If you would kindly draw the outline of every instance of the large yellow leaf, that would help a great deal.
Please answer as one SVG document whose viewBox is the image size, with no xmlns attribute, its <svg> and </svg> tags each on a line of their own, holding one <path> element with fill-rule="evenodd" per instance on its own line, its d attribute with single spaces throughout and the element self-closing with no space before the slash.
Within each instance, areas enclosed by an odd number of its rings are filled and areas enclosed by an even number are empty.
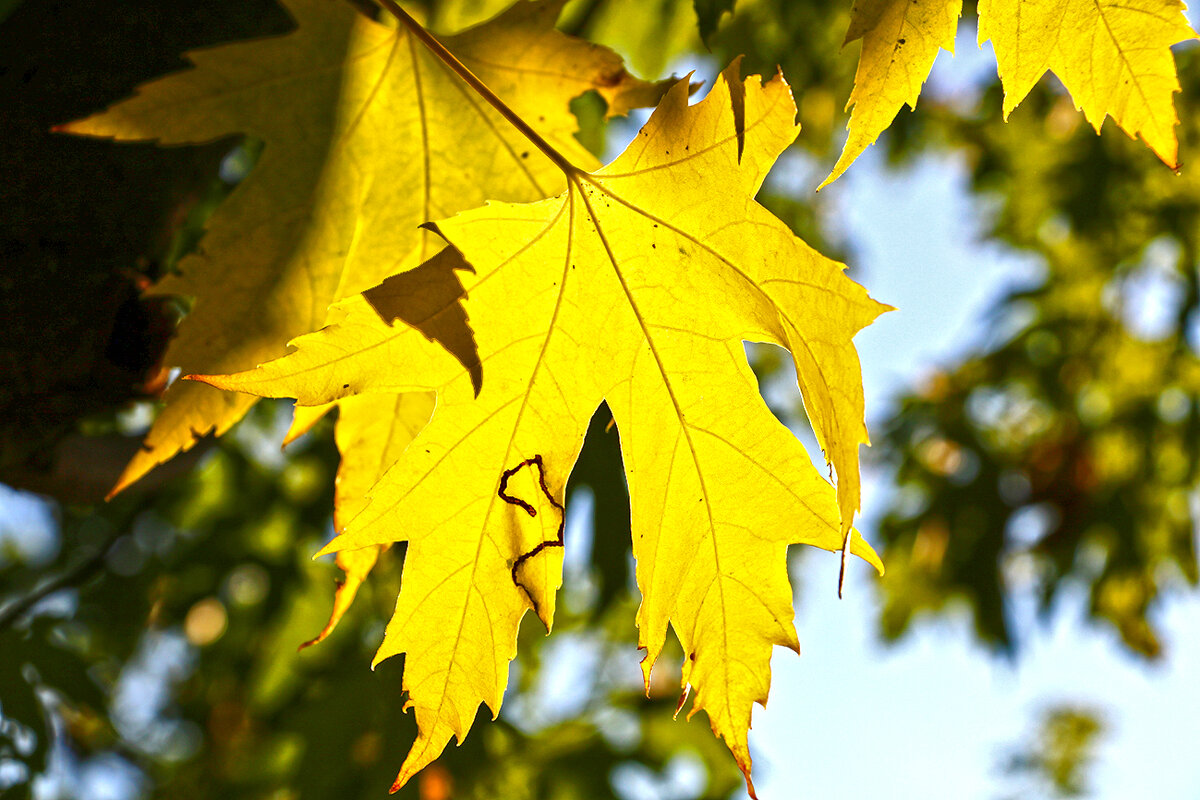
<svg viewBox="0 0 1200 800">
<path fill-rule="evenodd" d="M 1178 121 L 1171 96 L 1180 90 L 1170 46 L 1196 36 L 1183 15 L 1184 4 L 1179 0 L 979 0 L 979 42 L 992 41 L 1005 91 L 1004 108 L 1005 117 L 1018 105 L 1047 70 L 1052 70 L 1062 81 L 1097 133 L 1109 114 L 1131 137 L 1140 136 L 1167 165 L 1178 168 L 1177 142 L 1174 129 Z"/>
<path fill-rule="evenodd" d="M 222 46 L 188 54 L 195 67 L 142 86 L 136 96 L 64 129 L 74 133 L 176 144 L 203 142 L 240 132 L 266 141 L 260 164 L 215 213 L 200 249 L 154 291 L 197 298 L 165 358 L 186 372 L 240 371 L 285 353 L 289 339 L 322 326 L 330 302 L 375 284 L 387 275 L 420 263 L 433 252 L 419 224 L 493 199 L 532 200 L 563 190 L 562 174 L 535 154 L 532 148 L 407 32 L 390 28 L 358 15 L 349 3 L 332 0 L 284 0 L 299 28 L 287 36 Z M 655 87 L 629 77 L 615 53 L 552 30 L 562 2 L 520 3 L 491 22 L 447 39 L 445 43 L 563 152 L 585 164 L 590 158 L 573 136 L 577 124 L 568 107 L 570 99 L 592 88 L 609 100 L 609 114 L 622 114 L 633 104 L 657 102 Z M 254 401 L 195 383 L 176 383 L 166 394 L 166 405 L 114 493 L 209 432 L 224 433 Z"/>
<path fill-rule="evenodd" d="M 753 199 L 773 161 L 797 134 L 794 102 L 781 76 L 764 85 L 726 72 L 703 102 L 689 108 L 686 83 L 676 84 L 623 156 L 595 173 L 572 172 L 566 193 L 525 206 L 498 202 L 437 224 L 452 246 L 436 258 L 438 269 L 455 270 L 464 283 L 461 304 L 446 304 L 442 315 L 466 312 L 474 341 L 436 338 L 396 322 L 371 291 L 342 301 L 340 323 L 296 341 L 297 352 L 248 373 L 205 379 L 218 386 L 315 405 L 366 392 L 437 391 L 435 415 L 374 489 L 367 507 L 326 550 L 337 551 L 408 541 L 401 593 L 376 661 L 405 652 L 405 684 L 421 732 L 397 779 L 398 786 L 440 753 L 451 736 L 464 738 L 481 702 L 499 710 L 521 616 L 532 607 L 549 628 L 561 575 L 562 493 L 593 411 L 606 399 L 617 423 L 631 496 L 633 544 L 643 602 L 637 615 L 647 677 L 671 624 L 687 655 L 683 679 L 750 779 L 747 735 L 753 702 L 766 702 L 772 645 L 797 648 L 785 553 L 792 542 L 839 550 L 858 500 L 858 445 L 865 440 L 860 367 L 850 338 L 884 309 L 844 275 L 844 266 L 815 253 Z M 774 342 L 792 350 L 809 415 L 840 476 L 841 506 L 800 443 L 766 408 L 745 360 L 743 340 Z M 879 567 L 874 551 L 855 533 L 851 549 Z"/>
<path fill-rule="evenodd" d="M 862 47 L 853 90 L 847 104 L 847 111 L 853 106 L 848 138 L 838 162 L 819 188 L 823 188 L 842 174 L 849 166 L 890 125 L 904 103 L 915 109 L 922 85 L 929 74 L 940 48 L 953 53 L 957 21 L 961 11 L 962 0 L 856 0 L 852 8 L 850 26 L 844 43 L 862 38 Z"/>
</svg>

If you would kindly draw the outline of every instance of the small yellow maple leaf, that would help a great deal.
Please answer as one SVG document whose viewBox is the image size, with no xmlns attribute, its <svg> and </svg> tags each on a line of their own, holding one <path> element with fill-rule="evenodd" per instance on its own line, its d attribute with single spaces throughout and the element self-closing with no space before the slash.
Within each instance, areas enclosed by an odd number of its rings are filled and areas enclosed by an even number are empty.
<svg viewBox="0 0 1200 800">
<path fill-rule="evenodd" d="M 846 107 L 854 109 L 848 125 L 849 135 L 843 151 L 831 173 L 817 189 L 824 188 L 842 174 L 850 165 L 890 125 L 904 103 L 915 109 L 922 85 L 929 74 L 940 48 L 953 53 L 957 21 L 961 11 L 961 0 L 856 0 L 852 8 L 850 26 L 845 39 L 846 44 L 861 38 L 862 46 L 853 89 Z"/>
<path fill-rule="evenodd" d="M 786 564 L 789 543 L 840 550 L 858 499 L 858 446 L 866 440 L 860 368 L 851 337 L 885 309 L 845 276 L 844 266 L 817 254 L 753 199 L 771 165 L 797 134 L 795 104 L 783 78 L 737 80 L 736 65 L 723 74 L 704 101 L 689 107 L 687 82 L 676 83 L 624 155 L 595 173 L 571 170 L 564 194 L 531 204 L 494 203 L 438 223 L 436 229 L 452 246 L 436 257 L 437 268 L 462 278 L 461 301 L 410 316 L 445 323 L 446 336 L 398 324 L 373 290 L 338 303 L 339 323 L 295 341 L 297 351 L 249 373 L 198 377 L 216 386 L 315 405 L 369 392 L 435 391 L 439 397 L 433 418 L 371 491 L 369 504 L 323 552 L 351 550 L 408 541 L 401 593 L 375 662 L 405 652 L 404 682 L 421 731 L 397 778 L 396 788 L 439 755 L 450 737 L 464 738 L 481 703 L 498 712 L 521 618 L 531 607 L 550 628 L 562 564 L 562 493 L 594 409 L 606 399 L 618 428 L 631 501 L 633 546 L 643 600 L 637 616 L 647 681 L 670 624 L 687 653 L 682 682 L 694 688 L 692 713 L 703 708 L 749 779 L 748 731 L 753 703 L 766 701 L 772 646 L 798 648 Z M 772 342 L 791 349 L 809 417 L 839 476 L 840 502 L 795 437 L 768 411 L 746 362 L 743 340 Z M 853 532 L 851 550 L 881 568 L 873 549 Z"/>
<path fill-rule="evenodd" d="M 1056 73 L 1098 133 L 1109 114 L 1132 137 L 1140 136 L 1169 167 L 1178 168 L 1178 145 L 1173 127 L 1178 123 L 1172 95 L 1180 90 L 1171 45 L 1197 37 L 1183 14 L 1184 4 L 1179 0 L 979 0 L 979 42 L 992 41 L 1005 91 L 1004 114 L 1006 118 L 1048 69 Z"/>
<path fill-rule="evenodd" d="M 153 292 L 197 298 L 164 360 L 188 373 L 239 371 L 286 353 L 288 340 L 324 325 L 330 302 L 374 285 L 388 275 L 420 263 L 435 252 L 419 224 L 493 199 L 534 200 L 562 191 L 564 178 L 514 131 L 406 31 L 379 24 L 355 12 L 351 4 L 329 0 L 283 0 L 299 27 L 289 35 L 189 52 L 194 68 L 148 83 L 135 96 L 97 115 L 62 127 L 67 132 L 175 145 L 205 142 L 240 132 L 265 141 L 259 164 L 215 213 L 199 250 L 181 261 L 178 273 L 157 285 Z M 553 30 L 563 0 L 521 2 L 492 21 L 446 39 L 446 44 L 497 90 L 553 144 L 581 164 L 592 159 L 573 136 L 577 126 L 568 101 L 593 88 L 608 101 L 610 115 L 655 102 L 665 88 L 631 78 L 613 52 Z M 125 469 L 114 494 L 211 431 L 221 435 L 247 412 L 254 398 L 223 393 L 199 383 L 176 383 L 166 392 L 165 403 L 140 452 Z M 343 412 L 340 424 L 373 425 Z"/>
</svg>

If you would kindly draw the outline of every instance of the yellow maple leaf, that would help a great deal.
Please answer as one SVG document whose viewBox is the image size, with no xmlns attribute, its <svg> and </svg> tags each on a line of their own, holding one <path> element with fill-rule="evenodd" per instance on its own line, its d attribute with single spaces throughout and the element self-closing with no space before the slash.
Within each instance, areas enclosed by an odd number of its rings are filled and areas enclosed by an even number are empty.
<svg viewBox="0 0 1200 800">
<path fill-rule="evenodd" d="M 201 378 L 219 387 L 319 404 L 369 392 L 436 391 L 435 415 L 373 490 L 365 510 L 325 550 L 331 552 L 409 542 L 397 607 L 375 661 L 406 653 L 404 682 L 421 731 L 397 778 L 397 787 L 440 754 L 451 736 L 465 738 L 480 703 L 498 712 L 521 618 L 531 607 L 550 628 L 561 578 L 564 487 L 594 410 L 606 399 L 618 427 L 631 500 L 633 546 L 643 600 L 637 616 L 647 679 L 671 625 L 687 653 L 682 684 L 695 688 L 692 713 L 703 708 L 749 779 L 748 731 L 753 703 L 766 701 L 772 646 L 798 648 L 786 564 L 787 545 L 799 543 L 840 550 L 858 498 L 858 445 L 865 440 L 860 367 L 851 337 L 885 309 L 844 275 L 844 266 L 817 254 L 753 199 L 774 159 L 796 137 L 795 104 L 783 78 L 738 80 L 734 65 L 698 105 L 688 106 L 686 82 L 676 83 L 623 156 L 594 174 L 568 168 L 568 190 L 555 198 L 527 204 L 494 203 L 438 223 L 435 229 L 452 245 L 436 257 L 437 269 L 456 272 L 464 284 L 460 302 L 413 316 L 467 315 L 457 337 L 435 337 L 395 321 L 372 291 L 338 303 L 341 322 L 296 341 L 297 351 L 249 373 Z M 745 359 L 744 340 L 772 342 L 791 349 L 809 416 L 839 475 L 841 500 L 813 466 L 802 444 L 767 410 Z M 872 548 L 854 532 L 851 550 L 881 569 Z"/>
<path fill-rule="evenodd" d="M 979 0 L 979 43 L 992 40 L 1005 93 L 1004 114 L 1006 118 L 1048 69 L 1056 73 L 1098 133 L 1109 114 L 1132 137 L 1140 136 L 1169 167 L 1178 168 L 1178 145 L 1173 127 L 1178 123 L 1172 95 L 1180 90 L 1171 45 L 1197 37 L 1183 15 L 1184 4 L 1177 0 Z"/>
<path fill-rule="evenodd" d="M 239 371 L 286 353 L 288 340 L 323 325 L 330 302 L 373 285 L 388 275 L 420 263 L 434 252 L 419 224 L 496 198 L 517 201 L 542 198 L 563 190 L 562 173 L 545 161 L 487 105 L 469 93 L 452 73 L 407 32 L 379 24 L 332 0 L 284 0 L 299 27 L 289 35 L 189 52 L 194 68 L 145 84 L 136 96 L 94 116 L 62 127 L 71 133 L 174 144 L 205 142 L 240 132 L 263 140 L 266 146 L 258 165 L 215 213 L 201 247 L 153 291 L 197 298 L 164 360 L 186 373 Z M 562 0 L 521 2 L 492 21 L 446 39 L 446 44 L 495 88 L 555 146 L 584 165 L 592 159 L 573 137 L 578 125 L 568 106 L 570 99 L 594 88 L 608 101 L 610 115 L 656 101 L 662 90 L 628 75 L 613 52 L 553 30 Z M 140 452 L 125 469 L 114 494 L 211 431 L 221 435 L 247 412 L 254 398 L 223 393 L 199 383 L 176 383 L 166 392 L 165 403 Z M 355 424 L 353 411 L 340 421 Z"/>
<path fill-rule="evenodd" d="M 856 0 L 852 8 L 850 25 L 844 44 L 862 38 L 862 47 L 853 89 L 846 107 L 853 110 L 848 126 L 849 135 L 841 155 L 831 173 L 817 189 L 823 188 L 842 174 L 850 165 L 892 122 L 904 103 L 915 109 L 922 85 L 929 74 L 940 48 L 953 53 L 957 21 L 961 11 L 961 0 Z"/>
</svg>

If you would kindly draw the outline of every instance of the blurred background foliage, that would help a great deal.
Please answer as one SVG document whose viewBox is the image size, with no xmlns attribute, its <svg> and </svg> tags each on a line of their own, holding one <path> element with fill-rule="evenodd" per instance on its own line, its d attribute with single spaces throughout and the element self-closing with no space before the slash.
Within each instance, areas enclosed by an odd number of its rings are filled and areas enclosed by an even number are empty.
<svg viewBox="0 0 1200 800">
<path fill-rule="evenodd" d="M 994 85 L 966 112 L 935 102 L 923 104 L 920 115 L 902 115 L 907 130 L 893 141 L 895 159 L 926 147 L 956 147 L 970 163 L 972 191 L 991 208 L 989 238 L 1038 257 L 1042 279 L 999 300 L 992 312 L 993 346 L 927 377 L 875 431 L 879 455 L 894 468 L 899 491 L 879 529 L 889 570 L 881 625 L 885 637 L 901 636 L 916 616 L 963 600 L 970 606 L 981 641 L 1011 652 L 1019 645 L 1005 609 L 1015 588 L 1032 587 L 1046 613 L 1062 588 L 1072 582 L 1088 588 L 1090 619 L 1113 627 L 1128 650 L 1152 660 L 1164 651 L 1153 613 L 1164 592 L 1190 590 L 1198 580 L 1195 533 L 1200 374 L 1200 286 L 1197 275 L 1200 237 L 1200 178 L 1188 169 L 1179 176 L 1158 167 L 1139 144 L 1112 130 L 1097 138 L 1063 92 L 1043 86 L 1003 125 L 998 87 Z M 1184 143 L 1198 142 L 1200 108 L 1187 101 L 1200 91 L 1195 48 L 1176 54 L 1183 85 L 1179 134 Z"/>
<path fill-rule="evenodd" d="M 387 786 L 415 731 L 401 708 L 399 659 L 366 670 L 398 591 L 402 548 L 386 554 L 335 635 L 319 646 L 296 653 L 327 617 L 335 569 L 308 559 L 330 536 L 334 448 L 328 422 L 281 454 L 287 405 L 261 403 L 233 435 L 195 450 L 110 504 L 99 501 L 134 448 L 165 380 L 158 359 L 187 300 L 150 302 L 138 294 L 196 243 L 207 215 L 254 163 L 256 143 L 229 139 L 203 147 L 163 149 L 60 137 L 49 130 L 128 95 L 136 84 L 184 66 L 184 49 L 289 30 L 289 18 L 270 0 L 127 0 L 117 7 L 72 0 L 10 0 L 0 4 L 0 119 L 6 180 L 0 183 L 0 302 L 6 325 L 0 333 L 0 480 L 22 491 L 3 489 L 0 529 L 0 795 L 45 797 L 373 797 Z M 1167 647 L 1153 621 L 1164 596 L 1195 587 L 1200 306 L 1200 175 L 1177 176 L 1114 128 L 1097 138 L 1056 83 L 1044 81 L 1004 125 L 995 75 L 967 94 L 925 93 L 918 113 L 902 112 L 881 145 L 898 168 L 934 152 L 964 157 L 990 240 L 1037 258 L 1040 278 L 995 303 L 985 345 L 913 386 L 873 421 L 873 460 L 896 488 L 873 539 L 885 555 L 880 634 L 896 640 L 925 618 L 968 608 L 979 644 L 1019 658 L 1021 637 L 1009 614 L 1015 593 L 1033 591 L 1048 615 L 1065 585 L 1087 587 L 1089 620 L 1112 628 L 1129 651 L 1153 660 Z M 731 759 L 702 722 L 671 724 L 678 690 L 667 662 L 646 699 L 636 665 L 626 492 L 616 442 L 601 409 L 571 481 L 568 570 L 555 638 L 527 623 L 511 692 L 499 721 L 482 724 L 401 794 L 428 800 L 455 798 L 727 797 L 741 785 Z M 828 170 L 840 146 L 858 45 L 841 48 L 851 6 L 844 0 L 741 0 L 724 16 L 721 3 L 697 2 L 715 29 L 702 44 L 692 0 L 570 0 L 561 27 L 614 47 L 648 78 L 688 63 L 722 65 L 744 53 L 743 72 L 783 73 L 797 91 L 802 136 L 759 198 L 812 245 L 853 263 L 854 245 L 826 223 L 829 207 L 787 168 Z M 1030 740 L 1015 748 L 1004 770 L 1054 796 L 1083 793 L 1089 753 L 1105 727 L 1099 711 L 1065 707 L 1048 710 Z M 1200 140 L 1200 72 L 1195 49 L 1181 49 L 1183 153 Z M 471 24 L 508 4 L 503 0 L 427 3 L 428 20 L 443 32 Z M 600 153 L 608 146 L 597 97 L 577 101 L 582 140 Z M 781 418 L 803 424 L 802 406 L 769 398 Z M 754 364 L 766 381 L 782 367 L 769 351 Z"/>
<path fill-rule="evenodd" d="M 1003 771 L 1015 785 L 1012 798 L 1034 796 L 1064 798 L 1086 796 L 1089 792 L 1087 770 L 1092 760 L 1097 742 L 1104 736 L 1106 728 L 1102 712 L 1094 708 L 1060 705 L 1044 709 L 1039 716 L 1037 728 L 1029 741 L 1014 748 L 1003 764 Z"/>
</svg>

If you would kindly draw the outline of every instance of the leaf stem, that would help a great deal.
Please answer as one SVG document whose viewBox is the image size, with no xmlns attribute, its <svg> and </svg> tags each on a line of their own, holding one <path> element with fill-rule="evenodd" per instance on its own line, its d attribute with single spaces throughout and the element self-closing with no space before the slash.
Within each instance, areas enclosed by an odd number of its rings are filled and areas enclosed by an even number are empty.
<svg viewBox="0 0 1200 800">
<path fill-rule="evenodd" d="M 468 68 L 418 22 L 393 0 L 377 0 L 381 6 L 389 12 L 419 40 L 549 159 L 569 178 L 579 175 L 582 171 L 561 154 L 506 104 Z"/>
<path fill-rule="evenodd" d="M 847 563 L 850 551 L 851 541 L 853 534 L 853 530 L 847 532 L 841 550 L 837 592 L 839 600 L 843 598 L 844 583 Z"/>
</svg>

